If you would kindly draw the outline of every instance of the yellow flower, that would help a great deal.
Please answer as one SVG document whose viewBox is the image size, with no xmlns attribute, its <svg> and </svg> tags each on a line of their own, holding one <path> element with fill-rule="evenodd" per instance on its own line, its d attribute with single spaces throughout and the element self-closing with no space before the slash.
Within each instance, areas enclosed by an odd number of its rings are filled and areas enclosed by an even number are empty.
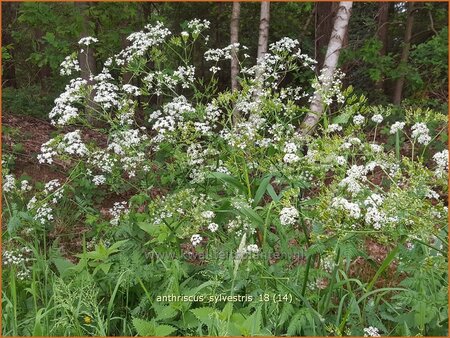
<svg viewBox="0 0 450 338">
<path fill-rule="evenodd" d="M 90 324 L 92 322 L 92 318 L 91 317 L 86 315 L 85 317 L 84 315 L 84 321 L 86 324 Z"/>
</svg>

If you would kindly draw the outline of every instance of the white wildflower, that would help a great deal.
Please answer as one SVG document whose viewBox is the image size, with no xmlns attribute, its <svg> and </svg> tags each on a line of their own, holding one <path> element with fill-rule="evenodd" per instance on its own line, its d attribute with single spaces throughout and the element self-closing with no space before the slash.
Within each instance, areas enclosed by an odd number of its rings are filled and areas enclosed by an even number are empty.
<svg viewBox="0 0 450 338">
<path fill-rule="evenodd" d="M 280 215 L 280 221 L 282 225 L 293 225 L 296 221 L 299 216 L 299 214 L 298 210 L 294 207 L 285 207 L 281 210 Z"/>
<path fill-rule="evenodd" d="M 196 246 L 202 242 L 203 238 L 198 234 L 193 234 L 191 238 L 191 242 L 193 246 Z"/>
</svg>

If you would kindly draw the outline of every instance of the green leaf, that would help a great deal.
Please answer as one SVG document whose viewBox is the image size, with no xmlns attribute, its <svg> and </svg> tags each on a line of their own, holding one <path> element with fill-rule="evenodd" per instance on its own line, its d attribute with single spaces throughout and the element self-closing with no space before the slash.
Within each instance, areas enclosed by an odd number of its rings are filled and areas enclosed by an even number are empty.
<svg viewBox="0 0 450 338">
<path fill-rule="evenodd" d="M 210 327 L 213 323 L 213 316 L 216 312 L 217 311 L 213 308 L 209 307 L 203 307 L 199 308 L 189 310 L 196 316 L 196 317 L 200 322 Z"/>
<path fill-rule="evenodd" d="M 74 264 L 68 260 L 64 258 L 60 257 L 56 258 L 53 258 L 52 260 L 56 267 L 60 275 L 60 276 L 64 276 L 67 271 L 71 268 L 74 267 Z"/>
<path fill-rule="evenodd" d="M 135 318 L 133 318 L 132 322 L 139 336 L 154 336 L 155 334 L 155 325 L 153 321 L 146 321 L 141 319 Z"/>
<path fill-rule="evenodd" d="M 246 193 L 246 189 L 244 185 L 236 178 L 227 174 L 218 172 L 214 172 L 207 176 L 209 178 L 214 178 L 220 180 L 225 183 L 229 184 L 236 188 L 240 191 L 245 194 Z"/>
<path fill-rule="evenodd" d="M 156 319 L 157 321 L 164 320 L 172 318 L 177 315 L 177 310 L 170 306 L 161 306 L 163 307 L 155 308 L 157 315 Z"/>
<path fill-rule="evenodd" d="M 167 336 L 176 331 L 177 330 L 175 327 L 168 325 L 157 325 L 155 329 L 155 336 Z"/>
<path fill-rule="evenodd" d="M 271 184 L 268 184 L 267 187 L 267 191 L 269 195 L 272 199 L 274 202 L 278 202 L 280 200 L 281 196 L 278 196 L 273 187 Z"/>
<path fill-rule="evenodd" d="M 332 123 L 335 124 L 346 124 L 352 115 L 352 111 L 348 110 L 333 118 Z"/>
<path fill-rule="evenodd" d="M 261 216 L 257 214 L 254 210 L 246 207 L 241 207 L 239 210 L 240 213 L 244 215 L 249 219 L 256 225 L 260 226 L 260 225 L 264 224 L 264 221 Z"/>
<path fill-rule="evenodd" d="M 272 175 L 269 174 L 263 178 L 254 196 L 253 206 L 257 206 L 261 200 L 264 195 L 268 185 L 269 184 L 271 179 L 272 179 Z"/>
</svg>

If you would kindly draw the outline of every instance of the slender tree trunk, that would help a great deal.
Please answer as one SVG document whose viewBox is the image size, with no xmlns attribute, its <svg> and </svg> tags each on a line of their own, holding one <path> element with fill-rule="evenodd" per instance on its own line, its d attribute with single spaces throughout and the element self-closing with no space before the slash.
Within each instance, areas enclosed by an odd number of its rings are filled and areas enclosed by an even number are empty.
<svg viewBox="0 0 450 338">
<path fill-rule="evenodd" d="M 258 45 L 257 54 L 257 58 L 262 57 L 267 52 L 268 46 L 269 30 L 270 14 L 270 1 L 262 1 L 261 4 L 260 20 L 259 33 Z"/>
<path fill-rule="evenodd" d="M 259 33 L 257 55 L 257 61 L 261 58 L 267 53 L 268 47 L 269 30 L 270 14 L 270 2 L 266 1 L 261 2 L 260 18 Z M 252 96 L 253 100 L 257 100 L 261 96 L 263 84 L 261 80 L 263 71 L 261 68 L 257 68 L 255 75 L 255 89 Z"/>
<path fill-rule="evenodd" d="M 337 67 L 339 56 L 348 27 L 353 2 L 340 2 L 334 23 L 332 33 L 329 42 L 322 70 L 323 74 L 326 78 L 332 78 Z M 324 108 L 320 91 L 316 91 L 313 97 L 310 107 L 310 111 L 306 116 L 301 126 L 301 134 L 310 134 L 319 121 L 323 113 Z M 329 82 L 321 84 L 323 90 L 328 90 Z"/>
<path fill-rule="evenodd" d="M 407 19 L 405 30 L 404 41 L 403 47 L 399 65 L 400 68 L 403 68 L 407 63 L 409 55 L 411 43 L 411 39 L 414 20 L 414 2 L 408 2 Z M 402 94 L 405 80 L 405 75 L 401 75 L 397 80 L 395 84 L 393 99 L 393 103 L 397 105 L 401 103 L 402 98 Z"/>
<path fill-rule="evenodd" d="M 2 45 L 6 47 L 11 44 L 13 44 L 12 33 L 12 26 L 17 14 L 19 3 L 4 2 L 1 4 L 2 10 Z M 14 55 L 15 51 L 12 47 L 8 52 L 11 59 L 3 61 L 2 78 L 2 87 L 12 87 L 17 88 L 16 69 L 15 70 Z"/>
<path fill-rule="evenodd" d="M 315 16 L 315 32 L 314 51 L 315 53 L 314 57 L 317 62 L 317 73 L 323 65 L 325 54 L 324 50 L 328 43 L 333 27 L 333 20 L 336 12 L 339 6 L 337 2 L 324 2 L 316 2 L 314 10 Z"/>
<path fill-rule="evenodd" d="M 239 42 L 239 29 L 240 7 L 240 2 L 233 2 L 231 19 L 230 28 L 230 44 L 234 44 Z M 231 90 L 234 91 L 239 89 L 239 86 L 237 78 L 239 73 L 239 63 L 237 55 L 235 48 L 232 48 L 231 53 L 232 51 L 231 68 Z"/>
<path fill-rule="evenodd" d="M 384 57 L 387 53 L 388 41 L 388 33 L 389 21 L 388 23 L 389 15 L 389 2 L 380 2 L 379 5 L 378 18 L 378 22 L 377 37 L 381 43 L 381 47 L 379 51 L 380 57 Z M 375 84 L 376 89 L 381 92 L 384 92 L 384 83 L 385 79 L 384 74 L 381 74 L 381 77 Z"/>
</svg>

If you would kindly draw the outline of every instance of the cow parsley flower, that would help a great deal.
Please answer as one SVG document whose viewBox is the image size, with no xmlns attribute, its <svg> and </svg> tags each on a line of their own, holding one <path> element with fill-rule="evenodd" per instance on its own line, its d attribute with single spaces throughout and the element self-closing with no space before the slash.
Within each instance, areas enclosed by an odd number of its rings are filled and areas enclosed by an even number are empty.
<svg viewBox="0 0 450 338">
<path fill-rule="evenodd" d="M 129 213 L 129 209 L 127 208 L 127 204 L 126 200 L 121 202 L 115 202 L 112 208 L 109 209 L 109 212 L 112 217 L 111 221 L 110 219 L 110 224 L 114 226 L 118 226 L 121 215 L 126 215 Z"/>
<path fill-rule="evenodd" d="M 205 211 L 201 213 L 201 216 L 206 219 L 210 219 L 214 218 L 215 214 L 213 211 Z"/>
<path fill-rule="evenodd" d="M 412 129 L 412 138 L 417 139 L 418 143 L 425 145 L 429 143 L 431 140 L 431 138 L 429 134 L 429 130 L 425 123 L 417 123 L 412 126 L 411 131 Z"/>
<path fill-rule="evenodd" d="M 210 223 L 208 226 L 208 228 L 211 232 L 215 232 L 217 231 L 219 227 L 218 224 L 214 223 Z"/>
<path fill-rule="evenodd" d="M 436 164 L 435 173 L 435 175 L 439 178 L 444 177 L 444 175 L 448 172 L 448 168 L 449 156 L 448 151 L 447 149 L 437 153 L 432 157 Z"/>
<path fill-rule="evenodd" d="M 93 183 L 98 186 L 104 184 L 106 181 L 106 179 L 104 175 L 95 175 L 92 180 Z"/>
<path fill-rule="evenodd" d="M 66 57 L 64 61 L 60 64 L 61 69 L 60 70 L 60 75 L 71 75 L 73 71 L 81 71 L 81 69 L 79 65 L 79 61 L 77 60 L 75 55 L 71 55 Z"/>
<path fill-rule="evenodd" d="M 3 190 L 4 192 L 8 192 L 12 191 L 15 187 L 15 179 L 13 175 L 11 174 L 7 174 L 9 175 L 6 175 L 3 181 Z"/>
<path fill-rule="evenodd" d="M 196 246 L 202 242 L 203 238 L 198 234 L 193 234 L 191 238 L 191 242 L 193 246 Z"/>
<path fill-rule="evenodd" d="M 383 120 L 383 116 L 380 114 L 376 114 L 370 119 L 374 122 L 378 124 L 382 122 Z"/>
<path fill-rule="evenodd" d="M 359 114 L 353 117 L 353 123 L 356 125 L 362 125 L 364 123 L 365 119 L 363 115 Z"/>
<path fill-rule="evenodd" d="M 401 122 L 397 121 L 391 126 L 390 130 L 390 134 L 394 134 L 399 131 L 403 130 L 404 126 L 405 126 L 405 122 Z"/>
<path fill-rule="evenodd" d="M 30 191 L 32 188 L 32 186 L 30 185 L 28 180 L 25 180 L 21 181 L 21 191 L 25 192 L 26 191 Z"/>
<path fill-rule="evenodd" d="M 340 131 L 342 130 L 342 126 L 341 126 L 337 124 L 330 124 L 327 129 L 328 132 L 333 132 Z"/>
<path fill-rule="evenodd" d="M 280 221 L 282 225 L 294 225 L 299 216 L 299 214 L 298 210 L 294 207 L 285 207 L 281 210 L 280 215 Z"/>
<path fill-rule="evenodd" d="M 98 42 L 98 39 L 94 37 L 86 36 L 88 37 L 84 37 L 79 40 L 78 44 L 81 45 L 89 46 L 90 44 Z"/>
<path fill-rule="evenodd" d="M 245 251 L 248 253 L 258 253 L 259 251 L 259 249 L 257 245 L 255 244 L 250 244 L 246 247 Z"/>
<path fill-rule="evenodd" d="M 338 165 L 342 166 L 346 164 L 347 162 L 346 158 L 343 156 L 337 156 L 335 157 L 335 161 Z"/>
<path fill-rule="evenodd" d="M 374 144 L 369 144 L 370 147 L 373 152 L 378 153 L 382 152 L 383 151 L 383 147 L 382 145 Z"/>
<path fill-rule="evenodd" d="M 363 329 L 364 333 L 364 337 L 380 337 L 379 330 L 379 329 L 375 327 L 370 326 L 368 327 Z"/>
<path fill-rule="evenodd" d="M 361 211 L 359 205 L 355 203 L 350 202 L 346 199 L 342 197 L 334 197 L 332 201 L 331 206 L 337 210 L 347 211 L 349 217 L 352 218 L 356 219 L 360 218 L 361 214 Z"/>
</svg>

